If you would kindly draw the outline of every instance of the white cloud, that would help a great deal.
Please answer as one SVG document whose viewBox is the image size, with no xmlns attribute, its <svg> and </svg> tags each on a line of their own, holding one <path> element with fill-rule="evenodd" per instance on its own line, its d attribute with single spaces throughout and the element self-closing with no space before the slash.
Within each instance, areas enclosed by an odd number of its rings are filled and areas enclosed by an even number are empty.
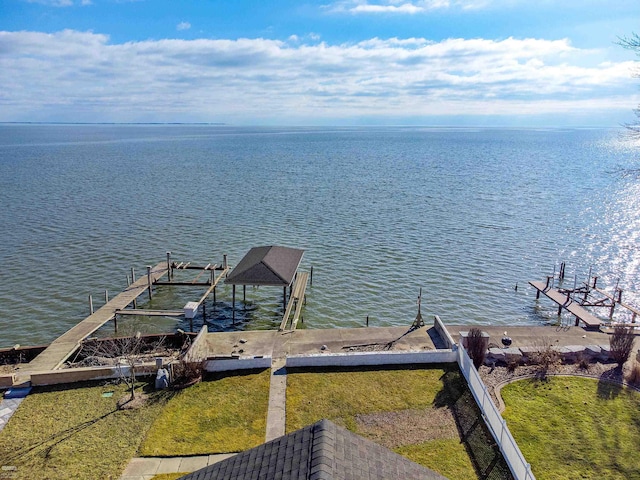
<svg viewBox="0 0 640 480">
<path fill-rule="evenodd" d="M 191 28 L 191 24 L 188 22 L 183 22 L 185 21 L 181 22 L 175 28 L 179 31 L 188 30 Z"/>
<path fill-rule="evenodd" d="M 462 10 L 467 10 L 483 8 L 491 4 L 491 0 L 415 0 L 411 1 L 395 0 L 339 0 L 331 4 L 325 5 L 325 8 L 332 12 L 358 14 L 381 14 L 385 13 L 396 14 L 415 14 L 438 10 L 447 9 L 455 7 Z"/>
<path fill-rule="evenodd" d="M 36 3 L 41 4 L 46 6 L 59 7 L 70 7 L 75 5 L 79 5 L 84 6 L 92 5 L 92 0 L 76 0 L 78 1 L 70 0 L 25 0 L 29 3 Z"/>
<path fill-rule="evenodd" d="M 357 116 L 421 116 L 440 115 L 578 112 L 635 107 L 636 82 L 629 74 L 636 62 L 613 62 L 601 52 L 576 48 L 567 40 L 521 39 L 449 39 L 439 42 L 421 38 L 370 39 L 356 44 L 329 44 L 295 36 L 286 42 L 261 38 L 229 40 L 166 40 L 112 43 L 107 35 L 67 30 L 51 34 L 36 32 L 0 32 L 0 121 L 27 120 L 37 117 L 126 121 L 153 120 L 163 121 L 222 120 L 248 123 L 266 117 L 285 124 L 290 117 L 309 118 Z"/>
</svg>

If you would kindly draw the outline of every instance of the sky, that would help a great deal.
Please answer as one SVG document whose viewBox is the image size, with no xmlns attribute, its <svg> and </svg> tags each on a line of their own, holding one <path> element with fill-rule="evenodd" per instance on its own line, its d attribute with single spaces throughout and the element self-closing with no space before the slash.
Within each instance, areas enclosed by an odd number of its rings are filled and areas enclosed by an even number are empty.
<svg viewBox="0 0 640 480">
<path fill-rule="evenodd" d="M 617 44 L 619 39 L 640 32 L 640 0 L 285 0 L 281 1 L 227 0 L 0 0 L 0 122 L 198 122 L 240 125 L 306 125 L 617 126 L 633 120 L 640 96 L 640 57 Z"/>
</svg>

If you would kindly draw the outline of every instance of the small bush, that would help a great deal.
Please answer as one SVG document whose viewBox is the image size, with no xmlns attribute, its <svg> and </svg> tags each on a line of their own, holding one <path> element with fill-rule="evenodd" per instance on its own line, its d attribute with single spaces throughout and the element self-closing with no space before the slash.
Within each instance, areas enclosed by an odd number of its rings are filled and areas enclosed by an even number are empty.
<svg viewBox="0 0 640 480">
<path fill-rule="evenodd" d="M 546 379 L 549 370 L 560 363 L 560 355 L 558 351 L 554 349 L 549 339 L 547 338 L 543 338 L 534 342 L 534 347 L 536 348 L 536 352 L 531 355 L 532 363 L 538 366 L 537 376 L 541 379 Z"/>
<path fill-rule="evenodd" d="M 636 386 L 640 386 L 640 363 L 634 361 L 632 366 L 630 370 L 626 376 L 626 381 L 630 384 Z"/>
<path fill-rule="evenodd" d="M 579 366 L 580 369 L 584 370 L 588 370 L 590 366 L 590 361 L 588 356 L 581 352 L 581 353 L 578 354 L 577 362 Z"/>
<path fill-rule="evenodd" d="M 610 337 L 610 344 L 611 356 L 618 365 L 621 368 L 629 358 L 633 348 L 635 338 L 634 336 L 633 329 L 625 326 L 618 326 L 614 328 L 614 332 Z"/>
<path fill-rule="evenodd" d="M 203 372 L 203 366 L 202 362 L 189 362 L 182 360 L 171 365 L 171 382 L 174 387 L 179 387 L 191 384 L 201 379 Z"/>
<path fill-rule="evenodd" d="M 485 340 L 480 329 L 476 327 L 474 327 L 469 330 L 467 340 L 468 352 L 476 369 L 477 369 L 483 364 L 486 357 L 487 349 L 486 350 Z"/>
</svg>

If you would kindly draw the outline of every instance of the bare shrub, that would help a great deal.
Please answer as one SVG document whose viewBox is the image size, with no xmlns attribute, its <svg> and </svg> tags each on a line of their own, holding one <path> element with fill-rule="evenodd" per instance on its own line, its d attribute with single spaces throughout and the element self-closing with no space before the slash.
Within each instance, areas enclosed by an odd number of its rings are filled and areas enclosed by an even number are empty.
<svg viewBox="0 0 640 480">
<path fill-rule="evenodd" d="M 535 352 L 531 353 L 530 356 L 532 363 L 538 367 L 537 376 L 542 379 L 545 379 L 550 370 L 555 366 L 559 364 L 561 360 L 559 352 L 555 349 L 548 338 L 539 338 L 534 343 Z"/>
<path fill-rule="evenodd" d="M 87 359 L 98 362 L 97 364 L 107 364 L 115 366 L 120 380 L 126 384 L 129 390 L 130 396 L 128 401 L 133 401 L 136 395 L 135 391 L 136 377 L 138 370 L 142 363 L 142 357 L 145 352 L 159 349 L 163 346 L 164 338 L 150 342 L 141 336 L 140 332 L 136 332 L 135 335 L 131 336 L 108 339 L 98 341 L 93 339 L 84 341 L 81 348 L 87 355 Z"/>
<path fill-rule="evenodd" d="M 640 387 L 640 363 L 634 361 L 632 366 L 626 376 L 626 381 L 632 385 Z"/>
<path fill-rule="evenodd" d="M 476 327 L 472 327 L 468 332 L 467 341 L 467 349 L 475 367 L 477 370 L 484 362 L 486 357 L 487 349 L 485 338 L 484 338 L 480 329 Z"/>
<path fill-rule="evenodd" d="M 200 380 L 203 374 L 203 362 L 195 361 L 185 361 L 184 359 L 171 364 L 171 381 L 174 388 L 179 388 L 190 385 Z"/>
<path fill-rule="evenodd" d="M 613 333 L 610 337 L 610 346 L 611 356 L 618 365 L 621 368 L 629 358 L 633 348 L 635 337 L 632 328 L 621 326 L 616 326 Z"/>
<path fill-rule="evenodd" d="M 588 356 L 581 352 L 581 353 L 578 354 L 577 362 L 580 369 L 584 370 L 588 370 L 590 366 L 590 361 Z"/>
<path fill-rule="evenodd" d="M 511 358 L 506 361 L 506 367 L 508 372 L 514 372 L 517 368 L 519 365 L 519 361 L 513 358 Z"/>
</svg>

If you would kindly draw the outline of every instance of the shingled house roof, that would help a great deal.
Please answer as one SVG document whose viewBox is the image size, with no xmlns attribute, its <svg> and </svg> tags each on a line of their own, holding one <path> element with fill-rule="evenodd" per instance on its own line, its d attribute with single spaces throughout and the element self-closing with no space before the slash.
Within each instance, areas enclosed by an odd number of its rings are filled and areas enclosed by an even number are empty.
<svg viewBox="0 0 640 480">
<path fill-rule="evenodd" d="M 182 477 L 181 480 L 237 480 L 270 479 L 293 480 L 387 480 L 392 479 L 415 480 L 447 480 L 446 478 L 375 443 L 334 424 L 328 420 L 322 420 L 316 423 L 293 432 Z"/>
<path fill-rule="evenodd" d="M 289 286 L 292 282 L 297 269 L 301 261 L 304 251 L 292 248 L 279 246 L 264 246 L 251 248 L 229 275 L 225 281 L 226 283 L 238 285 Z"/>
</svg>

